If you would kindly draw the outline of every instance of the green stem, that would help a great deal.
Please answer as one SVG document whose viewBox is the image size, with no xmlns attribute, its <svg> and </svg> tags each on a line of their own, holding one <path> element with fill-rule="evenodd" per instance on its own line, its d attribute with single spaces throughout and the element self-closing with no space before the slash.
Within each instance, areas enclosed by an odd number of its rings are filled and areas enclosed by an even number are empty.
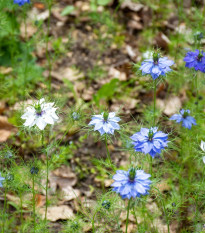
<svg viewBox="0 0 205 233">
<path fill-rule="evenodd" d="M 23 202 L 22 197 L 22 193 L 20 190 L 20 213 L 21 227 L 23 224 Z"/>
<path fill-rule="evenodd" d="M 48 1 L 48 6 L 49 14 L 47 28 L 46 43 L 46 56 L 48 63 L 48 83 L 49 81 L 48 88 L 50 92 L 51 90 L 51 80 L 52 82 L 51 72 L 52 68 L 51 59 L 48 49 L 49 40 L 50 28 L 51 12 L 52 3 L 51 0 Z"/>
<path fill-rule="evenodd" d="M 107 135 L 105 135 L 105 142 L 106 146 L 107 156 L 109 163 L 111 163 L 111 158 L 108 147 L 107 140 Z"/>
<path fill-rule="evenodd" d="M 26 12 L 26 8 L 23 9 L 25 9 L 24 12 L 24 18 L 25 34 L 25 41 L 26 45 L 25 64 L 24 74 L 23 87 L 23 100 L 25 100 L 26 85 L 27 81 L 27 77 L 28 63 L 28 51 L 27 36 L 27 25 L 26 16 L 27 18 Z"/>
<path fill-rule="evenodd" d="M 5 227 L 6 217 L 5 219 L 6 211 L 7 201 L 6 197 L 7 191 L 7 187 L 5 187 L 4 198 L 4 203 L 3 216 L 2 231 L 2 233 L 6 232 L 5 231 Z"/>
<path fill-rule="evenodd" d="M 46 154 L 46 201 L 45 212 L 45 216 L 44 220 L 47 221 L 47 215 L 48 201 L 48 180 L 49 166 L 48 154 L 47 150 L 45 150 Z M 42 146 L 44 149 L 44 131 L 42 131 Z"/>
<path fill-rule="evenodd" d="M 92 221 L 92 227 L 93 233 L 95 233 L 95 226 L 94 222 L 96 214 L 97 214 L 97 210 L 96 210 L 93 216 Z"/>
<path fill-rule="evenodd" d="M 48 179 L 49 167 L 49 163 L 48 154 L 46 150 L 46 202 L 45 217 L 45 221 L 47 221 L 47 215 L 48 201 Z"/>
<path fill-rule="evenodd" d="M 198 100 L 198 76 L 196 73 L 195 78 L 195 82 L 196 96 L 196 109 L 198 113 L 199 98 Z"/>
<path fill-rule="evenodd" d="M 127 212 L 126 225 L 126 233 L 127 233 L 128 228 L 129 216 L 130 207 L 131 199 L 129 199 L 128 203 Z"/>
<path fill-rule="evenodd" d="M 162 198 L 161 196 L 161 200 L 164 211 L 165 216 L 166 220 L 168 233 L 170 233 L 169 221 L 168 217 L 165 206 L 164 201 L 163 202 Z"/>
<path fill-rule="evenodd" d="M 35 233 L 36 226 L 35 211 L 35 188 L 34 190 L 35 184 L 35 174 L 33 174 L 33 186 L 32 187 L 33 191 L 32 189 L 33 193 L 33 219 L 34 229 L 34 233 Z"/>
<path fill-rule="evenodd" d="M 157 79 L 153 80 L 154 86 L 154 102 L 153 115 L 154 115 L 153 118 L 153 126 L 155 126 L 156 111 L 156 92 L 157 80 L 155 80 Z"/>
<path fill-rule="evenodd" d="M 150 156 L 150 174 L 152 177 L 152 171 L 153 159 L 151 155 Z"/>
</svg>

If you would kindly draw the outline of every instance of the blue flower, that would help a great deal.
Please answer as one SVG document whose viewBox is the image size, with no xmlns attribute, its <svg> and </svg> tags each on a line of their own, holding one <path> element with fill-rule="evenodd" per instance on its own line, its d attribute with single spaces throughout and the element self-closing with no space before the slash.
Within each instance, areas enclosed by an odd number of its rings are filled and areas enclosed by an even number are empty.
<svg viewBox="0 0 205 233">
<path fill-rule="evenodd" d="M 3 177 L 1 177 L 1 172 L 0 174 L 0 187 L 3 187 L 2 182 L 3 181 L 6 179 Z"/>
<path fill-rule="evenodd" d="M 144 153 L 145 154 L 149 154 L 154 158 L 156 154 L 160 154 L 163 149 L 168 146 L 167 145 L 168 141 L 167 142 L 168 136 L 168 134 L 166 134 L 161 131 L 157 131 L 158 128 L 156 127 L 151 127 L 150 129 L 146 128 L 141 128 L 140 132 L 135 133 L 134 135 L 130 137 L 133 141 L 133 143 L 135 151 Z"/>
<path fill-rule="evenodd" d="M 165 76 L 165 74 L 173 70 L 169 67 L 175 63 L 171 60 L 170 60 L 166 57 L 160 58 L 158 53 L 153 53 L 153 58 L 149 59 L 147 59 L 143 62 L 142 63 L 140 69 L 141 70 L 143 75 L 148 74 L 150 74 L 154 80 L 158 78 L 160 75 Z"/>
<path fill-rule="evenodd" d="M 185 63 L 186 62 L 185 66 L 189 68 L 193 68 L 197 71 L 200 70 L 201 72 L 205 72 L 205 54 L 202 50 L 200 53 L 200 51 L 196 49 L 195 52 L 189 51 L 186 55 L 184 59 Z"/>
<path fill-rule="evenodd" d="M 196 125 L 196 121 L 193 117 L 188 114 L 190 114 L 190 110 L 186 110 L 182 109 L 181 111 L 180 109 L 180 114 L 174 114 L 170 119 L 170 120 L 174 120 L 178 123 L 182 122 L 182 126 L 186 128 L 191 129 L 192 125 Z"/>
<path fill-rule="evenodd" d="M 116 115 L 115 112 L 108 113 L 104 112 L 99 115 L 94 115 L 93 114 L 92 119 L 89 124 L 90 125 L 94 125 L 94 131 L 96 131 L 97 130 L 101 135 L 106 134 L 114 134 L 114 130 L 119 130 L 120 128 L 119 124 L 117 123 L 121 120 L 120 118 L 115 116 Z"/>
<path fill-rule="evenodd" d="M 152 176 L 150 174 L 146 174 L 143 170 L 137 170 L 134 168 L 129 169 L 131 170 L 126 171 L 122 170 L 118 170 L 114 176 L 113 177 L 114 181 L 112 185 L 111 186 L 113 187 L 113 191 L 120 194 L 123 199 L 127 198 L 130 199 L 131 197 L 136 198 L 134 197 L 139 197 L 142 195 L 147 195 L 150 188 L 151 181 L 148 178 Z"/>
<path fill-rule="evenodd" d="M 24 5 L 26 3 L 30 3 L 30 0 L 14 0 L 14 4 L 18 4 L 20 6 Z"/>
</svg>

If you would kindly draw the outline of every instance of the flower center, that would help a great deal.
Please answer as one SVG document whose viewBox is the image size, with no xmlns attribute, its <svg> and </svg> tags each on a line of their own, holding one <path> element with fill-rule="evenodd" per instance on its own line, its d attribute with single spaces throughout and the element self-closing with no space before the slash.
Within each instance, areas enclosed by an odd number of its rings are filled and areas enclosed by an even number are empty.
<svg viewBox="0 0 205 233">
<path fill-rule="evenodd" d="M 129 178 L 130 182 L 134 182 L 136 174 L 136 169 L 135 168 L 131 168 L 129 172 Z"/>
<path fill-rule="evenodd" d="M 201 61 L 203 56 L 201 52 L 200 51 L 197 57 L 197 60 L 200 61 Z"/>
<path fill-rule="evenodd" d="M 153 133 L 152 129 L 150 129 L 148 135 L 148 140 L 151 141 L 153 140 L 154 132 Z"/>
<path fill-rule="evenodd" d="M 159 54 L 155 52 L 153 54 L 153 60 L 155 65 L 158 65 L 159 58 Z"/>
<path fill-rule="evenodd" d="M 37 116 L 41 116 L 43 113 L 42 108 L 41 110 L 41 105 L 39 104 L 37 104 L 34 106 L 36 113 Z"/>
<path fill-rule="evenodd" d="M 104 112 L 103 114 L 104 122 L 107 122 L 109 115 L 109 113 L 108 112 Z"/>
<path fill-rule="evenodd" d="M 185 111 L 183 115 L 183 118 L 187 118 L 185 117 L 189 116 L 189 113 Z"/>
</svg>

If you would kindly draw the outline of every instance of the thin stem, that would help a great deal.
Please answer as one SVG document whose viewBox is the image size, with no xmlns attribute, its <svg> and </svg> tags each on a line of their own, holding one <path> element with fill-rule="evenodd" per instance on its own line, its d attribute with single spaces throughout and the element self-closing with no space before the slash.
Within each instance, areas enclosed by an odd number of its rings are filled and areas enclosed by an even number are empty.
<svg viewBox="0 0 205 233">
<path fill-rule="evenodd" d="M 47 221 L 47 215 L 48 201 L 48 178 L 49 166 L 48 153 L 46 149 L 46 200 L 45 215 L 45 219 L 43 220 Z M 44 131 L 42 131 L 42 146 L 44 149 Z"/>
<path fill-rule="evenodd" d="M 51 90 L 51 83 L 52 79 L 51 74 L 52 65 L 51 63 L 51 59 L 48 49 L 49 40 L 50 28 L 51 14 L 51 10 L 52 4 L 51 0 L 48 1 L 48 6 L 49 14 L 47 28 L 46 43 L 46 56 L 48 63 L 48 81 L 49 83 L 48 88 L 50 92 Z"/>
<path fill-rule="evenodd" d="M 23 224 L 23 202 L 22 197 L 22 193 L 20 190 L 20 213 L 21 227 Z"/>
<path fill-rule="evenodd" d="M 161 200 L 164 211 L 165 216 L 166 220 L 168 233 L 170 233 L 169 221 L 168 217 L 165 206 L 164 202 L 161 196 Z"/>
<path fill-rule="evenodd" d="M 6 217 L 5 219 L 6 211 L 7 201 L 6 197 L 7 191 L 7 187 L 5 187 L 4 198 L 4 203 L 3 216 L 2 231 L 2 233 L 6 232 L 5 231 L 5 227 Z"/>
<path fill-rule="evenodd" d="M 25 64 L 24 74 L 23 87 L 23 99 L 25 100 L 26 82 L 27 80 L 28 61 L 28 51 L 27 36 L 27 20 L 26 22 L 27 17 L 26 12 L 26 8 L 24 8 L 24 18 L 25 34 L 25 41 L 26 45 Z"/>
<path fill-rule="evenodd" d="M 154 113 L 153 120 L 153 126 L 155 126 L 156 111 L 156 88 L 157 84 L 156 81 L 157 83 L 156 78 L 154 81 L 153 79 L 154 87 L 154 102 L 153 115 Z"/>
<path fill-rule="evenodd" d="M 34 190 L 35 184 L 35 176 L 33 173 L 33 186 L 32 187 L 33 191 L 32 189 L 33 193 L 33 219 L 34 229 L 34 233 L 35 233 L 36 226 L 35 211 L 35 188 Z"/>
<path fill-rule="evenodd" d="M 151 155 L 150 156 L 150 170 L 149 168 L 150 172 L 151 177 L 152 175 L 152 171 L 153 159 Z"/>
<path fill-rule="evenodd" d="M 198 76 L 196 73 L 195 78 L 195 82 L 196 96 L 196 109 L 198 113 L 198 100 L 199 102 L 198 95 Z"/>
<path fill-rule="evenodd" d="M 93 233 L 95 232 L 95 227 L 94 223 L 95 217 L 97 213 L 97 210 L 96 210 L 93 216 L 92 221 L 92 227 Z"/>
<path fill-rule="evenodd" d="M 48 154 L 46 150 L 46 202 L 45 217 L 45 221 L 47 221 L 47 215 L 48 201 L 48 179 L 49 167 L 49 163 Z"/>
<path fill-rule="evenodd" d="M 111 158 L 108 147 L 107 140 L 107 135 L 105 135 L 105 142 L 106 146 L 107 156 L 109 163 L 111 163 Z"/>
<path fill-rule="evenodd" d="M 128 202 L 127 213 L 126 226 L 126 233 L 127 233 L 128 228 L 129 216 L 130 206 L 131 200 L 130 198 Z"/>
</svg>

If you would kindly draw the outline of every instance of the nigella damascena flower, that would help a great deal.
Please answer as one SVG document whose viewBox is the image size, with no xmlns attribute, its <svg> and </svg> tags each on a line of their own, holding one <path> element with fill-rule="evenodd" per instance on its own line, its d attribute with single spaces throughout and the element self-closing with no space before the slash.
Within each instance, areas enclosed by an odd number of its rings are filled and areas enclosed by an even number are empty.
<svg viewBox="0 0 205 233">
<path fill-rule="evenodd" d="M 118 116 L 117 118 L 115 112 L 109 112 L 111 113 L 104 112 L 99 115 L 94 115 L 93 114 L 92 119 L 89 124 L 90 125 L 94 125 L 94 131 L 96 131 L 97 130 L 101 135 L 106 134 L 114 134 L 114 131 L 120 129 L 120 127 L 118 123 L 121 120 Z"/>
<path fill-rule="evenodd" d="M 6 179 L 3 177 L 1 177 L 1 172 L 0 174 L 0 187 L 3 187 L 2 182 L 3 181 Z"/>
<path fill-rule="evenodd" d="M 140 132 L 135 133 L 134 135 L 130 137 L 133 141 L 133 143 L 135 151 L 144 153 L 145 154 L 149 154 L 153 157 L 155 157 L 156 154 L 160 154 L 163 149 L 168 146 L 167 145 L 168 141 L 167 142 L 168 136 L 168 134 L 166 134 L 161 131 L 157 131 L 158 129 L 158 127 L 151 127 L 150 129 L 146 128 L 141 128 Z"/>
<path fill-rule="evenodd" d="M 197 71 L 200 70 L 201 72 L 205 72 L 205 54 L 202 50 L 201 52 L 197 49 L 193 52 L 191 51 L 187 52 L 186 57 L 185 55 L 184 61 L 186 62 L 185 66 L 189 68 L 193 68 Z"/>
<path fill-rule="evenodd" d="M 182 126 L 186 128 L 191 129 L 192 125 L 196 125 L 196 121 L 193 117 L 188 114 L 190 114 L 190 110 L 187 110 L 181 109 L 179 114 L 174 114 L 170 119 L 170 120 L 174 120 L 178 123 L 182 122 Z"/>
<path fill-rule="evenodd" d="M 41 130 L 42 130 L 47 126 L 45 125 L 49 124 L 53 125 L 59 118 L 56 114 L 55 112 L 57 108 L 54 107 L 54 103 L 46 103 L 44 98 L 43 98 L 38 101 L 32 106 L 27 107 L 24 114 L 21 117 L 21 118 L 26 120 L 24 124 L 24 126 L 28 126 L 29 128 L 35 125 Z"/>
<path fill-rule="evenodd" d="M 153 53 L 153 58 L 147 59 L 143 62 L 142 63 L 140 69 L 141 70 L 143 75 L 148 74 L 150 74 L 154 80 L 160 76 L 160 75 L 164 76 L 169 72 L 173 70 L 169 67 L 175 63 L 171 60 L 170 60 L 166 57 L 159 57 L 159 54 L 157 53 Z"/>
<path fill-rule="evenodd" d="M 113 175 L 114 182 L 111 186 L 113 187 L 113 191 L 120 194 L 123 199 L 128 198 L 128 199 L 132 198 L 139 197 L 142 195 L 147 195 L 150 188 L 151 181 L 148 178 L 152 176 L 150 174 L 146 174 L 143 170 L 137 170 L 134 168 L 129 169 L 131 170 L 126 171 L 122 170 L 118 170 L 114 176 Z"/>
<path fill-rule="evenodd" d="M 14 0 L 14 4 L 18 4 L 20 6 L 24 5 L 26 3 L 30 3 L 30 0 Z"/>
<path fill-rule="evenodd" d="M 201 143 L 200 148 L 201 146 L 202 151 L 205 152 L 205 143 L 202 139 Z M 202 158 L 205 165 L 205 156 L 202 157 L 204 158 Z"/>
</svg>

